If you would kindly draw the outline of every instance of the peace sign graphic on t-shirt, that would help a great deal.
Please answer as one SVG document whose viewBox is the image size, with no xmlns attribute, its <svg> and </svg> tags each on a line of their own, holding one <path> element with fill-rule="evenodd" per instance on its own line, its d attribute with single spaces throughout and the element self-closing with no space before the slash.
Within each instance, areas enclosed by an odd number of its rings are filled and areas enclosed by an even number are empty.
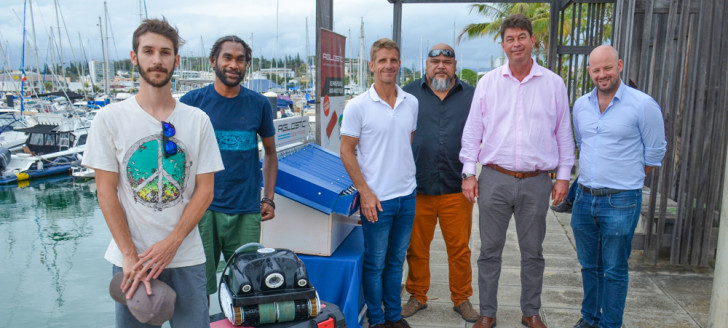
<svg viewBox="0 0 728 328">
<path fill-rule="evenodd" d="M 142 139 L 133 146 L 126 155 L 126 175 L 133 191 L 135 200 L 149 207 L 159 210 L 172 206 L 179 202 L 186 183 L 187 174 L 186 155 L 183 145 L 174 137 L 170 139 L 179 145 L 177 154 L 165 158 L 161 144 L 162 140 L 161 135 L 153 135 Z"/>
</svg>

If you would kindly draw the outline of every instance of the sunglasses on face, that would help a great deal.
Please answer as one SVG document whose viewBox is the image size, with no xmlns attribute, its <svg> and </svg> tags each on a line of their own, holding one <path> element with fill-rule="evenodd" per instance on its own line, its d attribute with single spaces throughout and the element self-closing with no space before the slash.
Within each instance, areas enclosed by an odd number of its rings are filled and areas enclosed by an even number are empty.
<svg viewBox="0 0 728 328">
<path fill-rule="evenodd" d="M 454 51 L 447 49 L 432 49 L 434 50 L 430 50 L 428 54 L 429 57 L 435 57 L 441 55 L 446 56 L 444 57 L 449 57 L 451 58 L 455 56 Z"/>
<path fill-rule="evenodd" d="M 175 135 L 176 131 L 175 127 L 171 123 L 162 121 L 162 130 L 163 140 L 164 154 L 165 158 L 169 158 L 169 157 L 174 155 L 178 153 L 178 148 L 177 144 L 169 139 Z"/>
</svg>

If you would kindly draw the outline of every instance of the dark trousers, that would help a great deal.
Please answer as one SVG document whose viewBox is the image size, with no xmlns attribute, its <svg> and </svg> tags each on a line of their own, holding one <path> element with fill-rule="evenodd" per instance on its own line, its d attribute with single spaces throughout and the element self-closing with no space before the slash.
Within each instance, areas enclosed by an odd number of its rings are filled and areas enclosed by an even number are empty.
<svg viewBox="0 0 728 328">
<path fill-rule="evenodd" d="M 520 305 L 524 316 L 538 315 L 541 304 L 541 295 L 545 263 L 542 244 L 545 237 L 546 225 L 545 219 L 548 209 L 552 183 L 548 173 L 543 173 L 535 177 L 520 179 L 498 172 L 488 167 L 483 167 L 479 179 L 479 221 L 481 244 L 480 255 L 478 261 L 478 280 L 480 299 L 480 314 L 484 316 L 495 317 L 497 310 L 497 292 L 502 260 L 502 253 L 505 243 L 507 229 L 512 215 L 515 221 L 521 256 L 521 290 Z"/>
</svg>

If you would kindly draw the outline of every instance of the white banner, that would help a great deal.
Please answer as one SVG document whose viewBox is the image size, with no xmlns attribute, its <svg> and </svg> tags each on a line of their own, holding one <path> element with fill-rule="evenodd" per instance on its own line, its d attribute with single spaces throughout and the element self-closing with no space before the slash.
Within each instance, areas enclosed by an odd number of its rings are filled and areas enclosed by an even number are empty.
<svg viewBox="0 0 728 328">
<path fill-rule="evenodd" d="M 305 141 L 309 132 L 309 118 L 306 116 L 296 116 L 280 119 L 276 119 L 273 121 L 275 130 L 275 143 L 277 147 L 299 141 Z"/>
</svg>

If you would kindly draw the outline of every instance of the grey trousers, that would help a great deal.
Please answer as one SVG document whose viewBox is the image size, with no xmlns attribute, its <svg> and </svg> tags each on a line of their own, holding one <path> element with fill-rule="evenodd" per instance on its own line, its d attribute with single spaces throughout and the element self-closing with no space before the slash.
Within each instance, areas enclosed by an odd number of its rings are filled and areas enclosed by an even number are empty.
<svg viewBox="0 0 728 328">
<path fill-rule="evenodd" d="M 479 189 L 479 225 L 481 242 L 480 255 L 478 259 L 478 278 L 480 309 L 480 316 L 496 317 L 498 283 L 501 271 L 502 253 L 506 239 L 506 233 L 511 217 L 514 215 L 521 258 L 521 289 L 520 306 L 524 316 L 531 316 L 539 314 L 545 264 L 542 245 L 545 236 L 546 226 L 545 218 L 547 213 L 552 184 L 548 173 L 543 173 L 535 177 L 520 179 L 504 174 L 484 166 L 478 179 Z"/>
</svg>

